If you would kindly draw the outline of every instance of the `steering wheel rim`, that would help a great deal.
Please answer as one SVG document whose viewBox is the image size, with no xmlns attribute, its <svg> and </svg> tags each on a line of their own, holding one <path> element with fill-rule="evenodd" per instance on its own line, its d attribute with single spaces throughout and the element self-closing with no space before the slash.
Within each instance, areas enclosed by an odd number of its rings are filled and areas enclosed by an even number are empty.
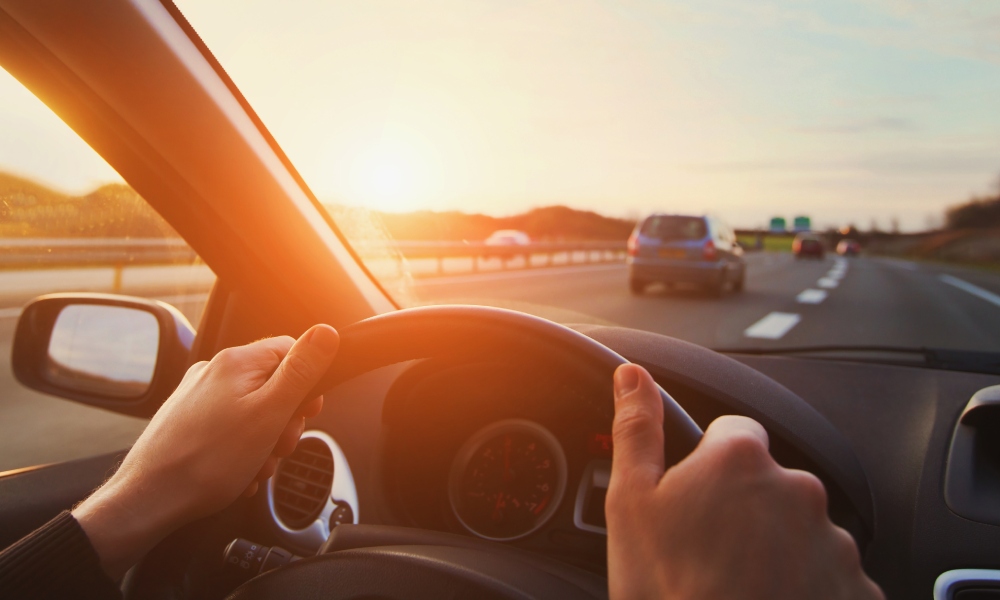
<svg viewBox="0 0 1000 600">
<path fill-rule="evenodd" d="M 416 545 L 341 550 L 311 558 L 258 576 L 234 591 L 229 600 L 269 600 L 293 592 L 297 597 L 333 600 L 361 597 L 400 598 L 485 598 L 511 600 L 515 598 L 558 597 L 590 598 L 605 597 L 606 588 L 590 592 L 553 572 L 535 568 L 531 563 L 505 552 L 480 549 L 456 542 L 455 547 Z M 610 384 L 614 370 L 628 361 L 597 341 L 551 321 L 509 310 L 478 306 L 448 305 L 406 309 L 373 317 L 342 329 L 338 359 L 311 393 L 316 396 L 342 382 L 375 369 L 410 360 L 446 357 L 473 359 L 521 349 L 541 350 L 574 357 L 575 363 Z M 665 465 L 673 465 L 692 451 L 702 437 L 701 429 L 667 392 L 658 386 L 664 409 Z M 606 413 L 613 416 L 613 400 L 609 393 Z"/>
<path fill-rule="evenodd" d="M 438 305 L 403 309 L 365 319 L 340 330 L 340 350 L 333 366 L 322 378 L 309 397 L 315 397 L 338 384 L 375 369 L 412 360 L 442 357 L 470 358 L 478 356 L 495 356 L 503 351 L 538 350 L 539 346 L 547 346 L 550 351 L 573 357 L 585 367 L 591 368 L 593 377 L 606 377 L 609 384 L 616 367 L 630 362 L 602 344 L 572 329 L 542 318 L 511 310 L 477 305 Z M 664 408 L 664 448 L 665 466 L 676 464 L 691 452 L 701 439 L 703 432 L 681 406 L 661 387 L 657 385 Z M 609 398 L 608 413 L 613 415 L 613 398 Z"/>
</svg>

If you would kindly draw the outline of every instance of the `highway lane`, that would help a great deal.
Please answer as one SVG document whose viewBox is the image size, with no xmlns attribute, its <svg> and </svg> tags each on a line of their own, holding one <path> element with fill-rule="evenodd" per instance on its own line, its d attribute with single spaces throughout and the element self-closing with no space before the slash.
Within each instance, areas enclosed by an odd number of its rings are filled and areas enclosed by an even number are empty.
<svg viewBox="0 0 1000 600">
<path fill-rule="evenodd" d="M 412 295 L 421 303 L 465 302 L 514 308 L 566 323 L 604 323 L 654 331 L 710 347 L 772 347 L 826 344 L 920 346 L 1000 351 L 1000 273 L 879 258 L 796 260 L 788 254 L 750 254 L 746 292 L 714 298 L 695 288 L 669 290 L 655 286 L 639 297 L 628 293 L 626 268 L 621 264 L 541 268 L 528 270 L 458 275 L 417 280 Z M 17 309 L 0 304 L 0 436 L 0 471 L 36 464 L 59 461 L 127 447 L 141 431 L 145 422 L 26 391 L 14 381 L 9 371 L 9 351 Z M 179 280 L 153 293 L 179 306 L 196 324 L 206 292 L 178 296 Z M 133 293 L 149 288 L 131 287 Z M 147 285 L 160 279 L 147 277 Z"/>
<path fill-rule="evenodd" d="M 695 288 L 674 290 L 652 287 L 643 296 L 632 296 L 627 291 L 627 269 L 620 265 L 519 273 L 500 273 L 420 282 L 415 289 L 416 298 L 425 303 L 454 302 L 500 305 L 521 310 L 566 323 L 595 322 L 649 330 L 715 348 L 792 346 L 826 344 L 921 346 L 1000 351 L 1000 307 L 940 279 L 944 274 L 1000 295 L 1000 274 L 958 268 L 877 259 L 828 257 L 823 260 L 795 260 L 790 254 L 751 254 L 745 292 L 716 299 Z M 798 316 L 798 321 L 779 338 L 747 337 L 746 330 L 772 313 Z M 820 284 L 840 262 L 845 266 L 834 288 L 823 288 Z M 798 297 L 807 289 L 826 295 L 816 304 L 800 302 Z"/>
</svg>

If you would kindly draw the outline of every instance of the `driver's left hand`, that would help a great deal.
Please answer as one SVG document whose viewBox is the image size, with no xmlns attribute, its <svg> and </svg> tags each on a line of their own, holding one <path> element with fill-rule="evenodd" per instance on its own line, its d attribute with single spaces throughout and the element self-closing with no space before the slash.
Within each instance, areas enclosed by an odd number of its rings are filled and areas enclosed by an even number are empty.
<svg viewBox="0 0 1000 600">
<path fill-rule="evenodd" d="M 273 474 L 279 458 L 292 453 L 303 430 L 305 419 L 321 411 L 323 398 L 305 398 L 331 364 L 339 348 L 339 336 L 332 327 L 317 324 L 297 340 L 286 336 L 266 339 L 247 345 L 223 350 L 210 361 L 193 364 L 171 397 L 163 404 L 110 480 L 72 511 L 74 516 L 89 536 L 107 574 L 118 580 L 133 563 L 172 531 L 189 522 L 220 511 L 244 493 L 251 495 Z"/>
</svg>

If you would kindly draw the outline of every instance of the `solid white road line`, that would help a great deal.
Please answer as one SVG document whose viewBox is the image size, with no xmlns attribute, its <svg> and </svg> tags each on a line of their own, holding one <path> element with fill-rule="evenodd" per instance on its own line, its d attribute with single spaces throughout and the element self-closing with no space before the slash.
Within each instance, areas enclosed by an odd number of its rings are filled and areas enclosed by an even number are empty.
<svg viewBox="0 0 1000 600">
<path fill-rule="evenodd" d="M 751 338 L 773 339 L 774 340 L 781 338 L 801 320 L 800 315 L 791 313 L 776 312 L 772 312 L 745 330 L 744 335 Z"/>
<path fill-rule="evenodd" d="M 953 286 L 969 293 L 995 305 L 1000 307 L 1000 296 L 989 291 L 974 285 L 956 277 L 947 274 L 943 274 L 938 278 L 943 282 Z"/>
<path fill-rule="evenodd" d="M 805 304 L 818 304 L 827 298 L 828 294 L 827 291 L 815 289 L 806 289 L 797 296 L 797 302 Z"/>
<path fill-rule="evenodd" d="M 822 288 L 831 289 L 835 288 L 839 285 L 839 281 L 835 279 L 828 277 L 822 277 L 817 283 L 818 286 Z"/>
</svg>

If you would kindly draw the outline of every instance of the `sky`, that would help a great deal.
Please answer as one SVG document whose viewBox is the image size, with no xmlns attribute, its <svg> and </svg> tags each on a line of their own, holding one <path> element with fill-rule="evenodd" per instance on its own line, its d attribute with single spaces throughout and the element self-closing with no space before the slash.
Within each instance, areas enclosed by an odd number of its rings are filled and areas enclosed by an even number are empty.
<svg viewBox="0 0 1000 600">
<path fill-rule="evenodd" d="M 382 0 L 350 1 L 178 0 L 178 4 L 321 200 L 395 211 L 452 209 L 502 215 L 551 204 L 563 204 L 617 216 L 636 217 L 652 211 L 713 212 L 738 227 L 762 226 L 773 216 L 810 215 L 817 227 L 855 225 L 918 230 L 939 223 L 944 207 L 995 189 L 1000 169 L 1000 4 L 987 0 L 884 0 L 823 2 L 808 0 L 595 1 L 591 0 Z M 47 169 L 45 156 L 0 151 L 0 167 L 30 174 Z M 90 176 L 72 170 L 45 173 L 65 189 L 80 188 Z M 8 86 L 0 79 L 0 98 L 6 105 Z"/>
</svg>

